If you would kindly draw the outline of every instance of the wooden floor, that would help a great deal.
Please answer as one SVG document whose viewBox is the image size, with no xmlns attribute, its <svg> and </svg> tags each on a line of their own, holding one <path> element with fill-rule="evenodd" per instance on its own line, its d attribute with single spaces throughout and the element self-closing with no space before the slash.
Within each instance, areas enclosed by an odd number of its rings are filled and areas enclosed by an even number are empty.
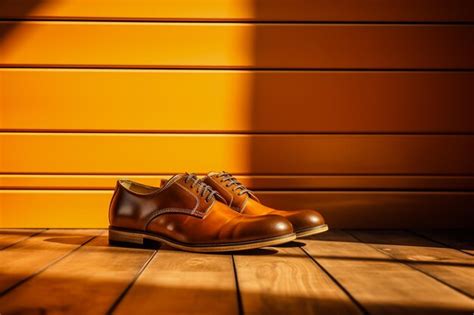
<svg viewBox="0 0 474 315">
<path fill-rule="evenodd" d="M 474 310 L 474 236 L 472 231 L 332 231 L 314 238 L 301 240 L 283 246 L 230 254 L 199 254 L 177 251 L 167 247 L 128 248 L 107 246 L 107 230 L 70 230 L 45 229 L 41 230 L 0 230 L 0 314 L 48 314 L 52 313 L 95 314 L 115 313 L 122 314 L 378 314 L 472 314 Z"/>
</svg>

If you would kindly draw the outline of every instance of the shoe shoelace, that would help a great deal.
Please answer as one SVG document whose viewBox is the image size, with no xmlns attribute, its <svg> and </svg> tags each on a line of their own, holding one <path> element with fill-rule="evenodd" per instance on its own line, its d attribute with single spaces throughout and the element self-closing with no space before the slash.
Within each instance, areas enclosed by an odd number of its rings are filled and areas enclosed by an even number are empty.
<svg viewBox="0 0 474 315">
<path fill-rule="evenodd" d="M 247 188 L 241 183 L 232 175 L 231 174 L 224 171 L 219 173 L 218 172 L 217 177 L 224 183 L 225 183 L 226 187 L 232 187 L 231 191 L 233 191 L 238 195 L 249 194 L 247 195 L 251 196 L 257 200 L 258 200 L 252 191 Z"/>
<path fill-rule="evenodd" d="M 208 202 L 212 199 L 216 197 L 220 198 L 218 199 L 222 199 L 224 198 L 220 196 L 218 192 L 198 178 L 195 174 L 191 173 L 190 174 L 186 173 L 185 175 L 184 182 L 186 183 L 191 182 L 190 188 L 196 188 L 196 192 L 202 197 L 206 197 L 206 201 Z"/>
</svg>

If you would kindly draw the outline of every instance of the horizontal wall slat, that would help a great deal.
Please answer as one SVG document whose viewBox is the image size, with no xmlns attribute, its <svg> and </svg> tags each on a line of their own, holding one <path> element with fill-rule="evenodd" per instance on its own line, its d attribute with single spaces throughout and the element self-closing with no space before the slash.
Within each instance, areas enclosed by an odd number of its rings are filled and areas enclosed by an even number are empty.
<svg viewBox="0 0 474 315">
<path fill-rule="evenodd" d="M 474 21 L 474 3 L 469 0 L 410 0 L 388 1 L 383 2 L 368 0 L 348 0 L 336 1 L 314 0 L 274 0 L 270 1 L 260 0 L 182 0 L 178 1 L 160 0 L 140 0 L 138 5 L 136 0 L 129 0 L 115 1 L 112 6 L 109 0 L 56 0 L 52 1 L 22 0 L 1 0 L 0 5 L 0 18 L 39 19 L 128 19 L 151 20 L 211 20 L 306 21 L 455 21 Z"/>
<path fill-rule="evenodd" d="M 366 176 L 338 176 L 284 175 L 263 176 L 255 175 L 236 175 L 237 179 L 249 188 L 256 190 L 456 190 L 467 191 L 474 190 L 474 176 Z M 0 174 L 0 189 L 109 189 L 114 189 L 117 180 L 124 178 L 159 187 L 161 179 L 168 179 L 172 175 L 42 175 L 13 174 Z"/>
<path fill-rule="evenodd" d="M 474 25 L 373 25 L 269 24 L 183 23 L 35 22 L 0 22 L 0 31 L 5 37 L 0 44 L 0 65 L 17 66 L 74 66 L 127 67 L 169 67 L 264 68 L 320 68 L 363 69 L 383 68 L 398 69 L 402 68 L 439 69 L 451 68 L 455 69 L 474 68 Z"/>
<path fill-rule="evenodd" d="M 26 173 L 141 174 L 166 174 L 187 171 L 203 173 L 213 170 L 225 170 L 238 174 L 301 174 L 310 175 L 359 174 L 464 175 L 474 175 L 474 160 L 472 159 L 474 147 L 474 136 L 412 135 L 225 135 L 195 134 L 163 134 L 53 133 L 0 133 L 0 173 Z"/>
<path fill-rule="evenodd" d="M 387 192 L 258 192 L 259 197 L 266 203 L 271 205 L 289 209 L 302 208 L 314 208 L 319 210 L 325 217 L 332 228 L 419 228 L 473 227 L 474 217 L 474 193 Z M 0 227 L 95 227 L 107 227 L 108 204 L 113 191 L 64 191 L 0 190 Z M 445 215 L 448 208 L 450 215 Z"/>
<path fill-rule="evenodd" d="M 189 131 L 236 132 L 372 132 L 426 132 L 431 133 L 474 132 L 474 72 L 386 72 L 266 71 L 140 70 L 4 69 L 0 69 L 1 109 L 0 129 L 19 130 Z"/>
</svg>

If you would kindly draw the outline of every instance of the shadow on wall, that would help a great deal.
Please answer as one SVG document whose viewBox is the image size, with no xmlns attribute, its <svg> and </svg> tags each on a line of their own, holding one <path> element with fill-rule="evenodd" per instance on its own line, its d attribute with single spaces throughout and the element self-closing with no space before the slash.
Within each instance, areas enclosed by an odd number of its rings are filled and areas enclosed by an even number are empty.
<svg viewBox="0 0 474 315">
<path fill-rule="evenodd" d="M 393 63 L 389 44 L 380 34 L 389 34 L 398 40 L 401 35 L 412 36 L 406 29 L 421 29 L 416 24 L 405 26 L 397 33 L 390 33 L 397 27 L 373 24 L 369 25 L 324 23 L 295 24 L 289 23 L 258 23 L 254 25 L 253 44 L 253 73 L 248 84 L 250 89 L 248 105 L 250 134 L 248 142 L 248 173 L 256 175 L 284 175 L 339 176 L 358 177 L 363 182 L 366 175 L 399 178 L 388 203 L 379 206 L 368 203 L 376 198 L 364 197 L 364 191 L 353 187 L 351 196 L 341 187 L 336 189 L 319 187 L 322 193 L 332 190 L 331 196 L 324 196 L 326 208 L 321 209 L 324 216 L 338 222 L 337 227 L 358 226 L 372 226 L 389 221 L 388 227 L 398 220 L 409 219 L 414 208 L 406 203 L 417 201 L 421 210 L 429 197 L 407 199 L 414 196 L 402 179 L 411 176 L 425 177 L 426 182 L 433 175 L 463 175 L 472 169 L 472 162 L 463 157 L 472 155 L 472 148 L 463 147 L 455 155 L 459 156 L 456 170 L 440 157 L 446 151 L 442 148 L 459 133 L 465 133 L 473 124 L 472 114 L 472 80 L 459 80 L 460 76 L 447 72 L 418 70 L 442 67 L 453 58 L 445 53 L 450 50 L 438 45 L 437 57 L 426 63 L 419 58 L 416 47 L 395 46 L 403 57 L 396 57 Z M 262 200 L 273 206 L 292 209 L 292 203 L 319 210 L 316 188 L 307 188 L 300 200 L 284 200 L 283 194 L 267 194 Z M 348 38 L 351 45 L 363 47 L 352 53 L 337 49 L 348 45 L 339 43 L 337 27 L 344 32 L 353 27 L 352 37 Z M 423 52 L 440 35 L 440 41 L 449 41 L 441 27 L 437 32 L 429 32 L 427 40 L 420 43 Z M 459 196 L 456 216 L 468 219 L 473 216 L 465 209 L 472 200 L 460 200 L 465 196 Z M 255 16 L 258 21 L 266 17 L 264 1 L 255 1 Z M 307 42 L 311 52 L 319 52 L 312 58 L 292 48 Z M 445 214 L 446 208 L 436 206 L 425 211 L 433 216 Z M 296 28 L 303 29 L 309 25 L 322 29 L 297 35 Z M 319 39 L 326 43 L 319 51 L 315 48 Z M 377 193 L 383 190 L 373 186 L 366 191 Z M 467 60 L 461 49 L 458 55 L 459 60 Z M 394 225 L 407 227 L 410 223 L 401 221 Z M 382 27 L 387 33 L 369 30 Z M 437 141 L 435 136 L 452 134 Z M 345 202 L 344 211 L 340 211 L 341 202 Z M 456 207 L 451 199 L 447 206 Z M 375 57 L 373 63 L 367 55 Z M 434 197 L 442 198 L 442 192 Z M 367 205 L 359 205 L 361 199 Z M 329 47 L 334 51 L 322 50 Z M 415 45 L 416 41 L 406 40 Z M 381 52 L 374 53 L 378 47 Z M 439 190 L 451 190 L 444 187 Z M 464 224 L 452 223 L 457 226 Z"/>
<path fill-rule="evenodd" d="M 0 3 L 0 12 L 8 12 L 7 19 L 10 20 L 10 19 L 17 22 L 7 21 L 0 21 L 0 43 L 8 39 L 14 32 L 16 27 L 20 26 L 22 22 L 21 21 L 30 12 L 35 10 L 35 8 L 40 7 L 44 0 L 17 1 L 13 0 L 2 0 Z"/>
<path fill-rule="evenodd" d="M 472 113 L 472 102 L 466 101 L 469 79 L 455 81 L 450 87 L 443 89 L 453 76 L 470 75 L 459 71 L 441 79 L 435 71 L 420 71 L 408 75 L 402 71 L 342 71 L 341 66 L 360 68 L 363 63 L 349 53 L 335 48 L 342 47 L 333 29 L 342 27 L 336 23 L 240 23 L 249 27 L 251 44 L 243 46 L 250 47 L 247 83 L 249 97 L 243 109 L 247 114 L 247 126 L 236 132 L 249 141 L 241 151 L 241 160 L 247 160 L 249 164 L 236 171 L 254 175 L 303 175 L 336 177 L 343 174 L 355 178 L 367 175 L 409 175 L 419 171 L 421 175 L 435 175 L 428 172 L 434 170 L 446 175 L 460 175 L 458 171 L 468 164 L 469 149 L 456 149 L 456 153 L 440 149 L 442 145 L 432 142 L 425 145 L 431 152 L 415 149 L 416 145 L 427 141 L 409 142 L 426 136 L 419 133 L 452 133 L 465 131 L 472 122 L 472 115 L 465 115 L 467 106 Z M 369 203 L 376 199 L 372 197 L 358 198 L 365 192 L 359 191 L 341 196 L 345 187 L 335 186 L 329 189 L 323 184 L 316 189 L 333 191 L 325 196 L 323 214 L 336 213 L 341 226 L 377 225 L 382 220 L 372 215 L 370 225 L 362 215 L 377 212 L 375 205 Z M 318 209 L 315 187 L 311 186 L 302 194 L 293 194 L 290 198 L 281 193 L 268 194 L 268 200 L 277 205 L 292 208 L 292 204 Z M 413 208 L 406 207 L 407 203 L 413 204 L 413 200 L 402 199 L 404 191 L 378 203 L 385 211 L 386 222 L 406 218 L 396 214 L 410 212 Z M 20 20 L 43 3 L 55 1 L 23 0 L 18 4 L 13 0 L 2 0 L 0 4 L 0 11 L 8 7 L 12 18 Z M 349 34 L 356 36 L 349 43 L 364 42 L 361 47 L 373 47 L 379 44 L 381 50 L 388 51 L 380 33 L 374 32 L 360 40 L 365 31 L 378 27 L 375 22 L 370 26 L 353 23 L 359 28 Z M 267 0 L 241 1 L 252 6 L 256 20 L 268 20 L 272 7 Z M 5 40 L 19 23 L 0 23 L 0 40 Z M 467 201 L 472 203 L 472 194 L 456 198 L 464 203 L 454 212 L 459 213 L 465 210 Z M 400 65 L 402 58 L 393 54 L 388 56 L 395 59 L 393 69 Z M 458 123 L 440 131 L 447 119 Z M 310 52 L 319 52 L 313 56 L 304 52 L 305 42 L 311 47 Z M 396 189 L 403 190 L 403 176 L 399 177 Z M 437 215 L 446 210 L 436 206 L 435 210 L 426 209 Z M 442 159 L 447 155 L 460 156 L 447 162 Z M 336 71 L 314 69 L 325 67 L 336 67 Z M 457 225 L 469 224 L 470 220 L 458 220 Z M 279 1 L 280 18 L 286 14 Z M 431 112 L 436 119 L 421 119 Z M 374 65 L 385 63 L 379 55 Z M 316 32 L 308 32 L 309 26 L 319 28 Z M 233 129 L 223 136 L 236 136 Z M 349 23 L 343 23 L 346 30 L 354 27 Z M 393 29 L 397 27 L 385 23 L 383 27 Z M 318 50 L 319 39 L 326 44 Z M 450 26 L 439 26 L 440 30 L 454 28 Z M 403 25 L 402 29 L 410 29 L 413 25 Z M 262 69 L 276 66 L 282 67 L 269 70 Z M 424 84 L 426 78 L 435 83 Z M 289 183 L 283 190 L 292 190 Z M 469 52 L 473 44 L 466 43 Z M 363 49 L 359 49 L 357 54 L 364 54 Z M 452 101 L 452 95 L 461 95 Z M 418 199 L 424 201 L 429 198 L 422 197 Z M 337 207 L 344 210 L 331 211 Z M 337 14 L 329 19 L 338 19 Z M 443 156 L 436 156 L 442 150 Z M 445 116 L 450 111 L 453 116 Z M 404 221 L 397 226 L 405 226 Z M 453 160 L 460 163 L 447 163 Z M 404 122 L 397 125 L 394 121 Z M 337 55 L 332 59 L 335 50 Z M 329 46 L 333 50 L 325 50 Z"/>
</svg>

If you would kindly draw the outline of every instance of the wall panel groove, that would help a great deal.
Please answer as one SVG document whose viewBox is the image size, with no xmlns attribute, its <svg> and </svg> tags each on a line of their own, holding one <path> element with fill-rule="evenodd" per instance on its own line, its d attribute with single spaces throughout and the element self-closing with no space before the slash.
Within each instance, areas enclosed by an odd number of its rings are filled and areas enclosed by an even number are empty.
<svg viewBox="0 0 474 315">
<path fill-rule="evenodd" d="M 182 0 L 178 1 L 158 0 L 141 0 L 138 6 L 136 0 L 115 1 L 112 7 L 109 0 L 57 0 L 53 1 L 23 0 L 2 0 L 0 4 L 0 18 L 41 19 L 69 19 L 86 20 L 95 19 L 118 20 L 159 20 L 173 21 L 180 20 L 201 22 L 206 21 L 342 21 L 356 22 L 381 21 L 427 22 L 431 21 L 440 22 L 474 22 L 474 4 L 469 0 L 403 0 L 382 2 L 367 0 L 344 0 L 336 1 L 314 0 L 274 0 L 270 1 L 260 0 Z"/>
</svg>

